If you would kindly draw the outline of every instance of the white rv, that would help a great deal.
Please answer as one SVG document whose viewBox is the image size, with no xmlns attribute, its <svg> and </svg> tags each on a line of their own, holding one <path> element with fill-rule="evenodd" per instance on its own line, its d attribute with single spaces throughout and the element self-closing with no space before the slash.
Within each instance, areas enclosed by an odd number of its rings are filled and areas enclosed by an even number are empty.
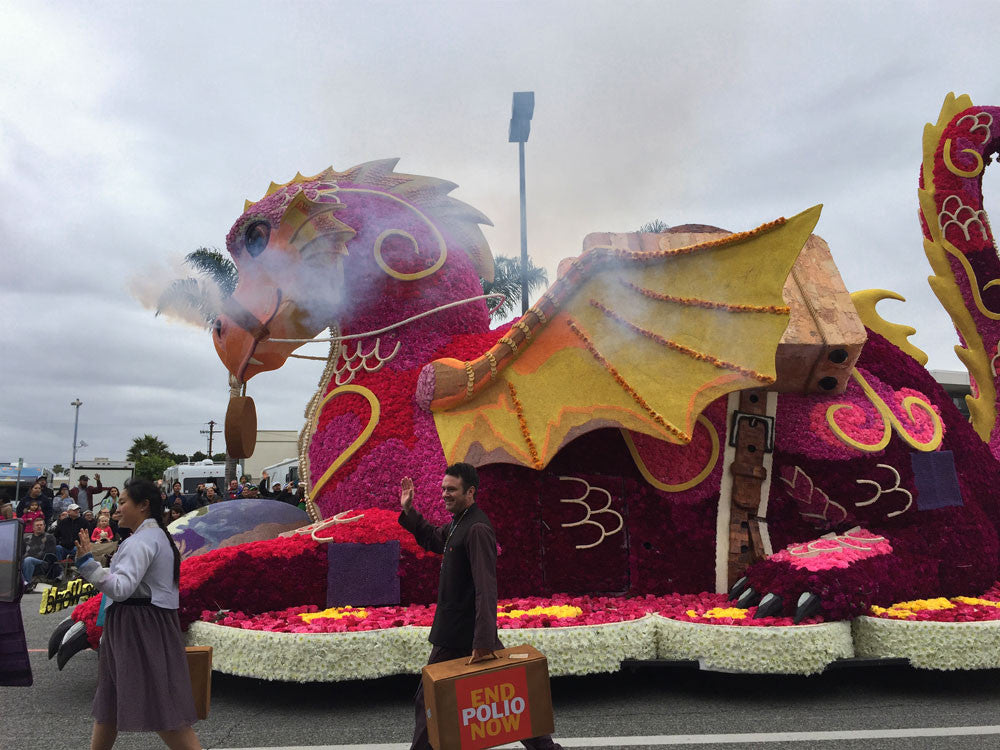
<svg viewBox="0 0 1000 750">
<path fill-rule="evenodd" d="M 288 482 L 292 482 L 296 484 L 299 482 L 299 467 L 297 458 L 291 458 L 265 468 L 262 470 L 268 474 L 268 490 L 276 483 L 280 483 L 284 487 Z"/>
<path fill-rule="evenodd" d="M 67 481 L 71 488 L 77 486 L 80 476 L 84 475 L 88 476 L 90 487 L 96 487 L 95 474 L 100 474 L 103 488 L 114 486 L 121 490 L 134 475 L 134 461 L 115 461 L 102 457 L 98 457 L 90 460 L 78 460 L 75 465 L 70 468 Z"/>
<path fill-rule="evenodd" d="M 175 465 L 166 469 L 163 474 L 164 484 L 169 495 L 174 481 L 179 481 L 182 486 L 182 492 L 186 494 L 195 492 L 199 484 L 214 484 L 220 495 L 226 487 L 225 476 L 225 463 L 214 463 L 210 458 L 199 462 L 189 462 Z M 238 464 L 236 476 L 239 476 L 242 469 Z"/>
</svg>

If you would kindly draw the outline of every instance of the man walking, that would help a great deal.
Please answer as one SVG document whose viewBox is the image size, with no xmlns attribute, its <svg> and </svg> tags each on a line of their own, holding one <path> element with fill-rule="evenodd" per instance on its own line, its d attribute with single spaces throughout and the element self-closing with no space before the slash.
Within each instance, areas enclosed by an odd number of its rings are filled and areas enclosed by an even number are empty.
<svg viewBox="0 0 1000 750">
<path fill-rule="evenodd" d="M 447 467 L 442 482 L 442 496 L 446 510 L 453 516 L 452 522 L 440 527 L 431 525 L 413 507 L 414 486 L 409 476 L 402 479 L 400 525 L 412 534 L 420 547 L 443 555 L 441 566 L 437 607 L 429 638 L 433 646 L 428 664 L 466 657 L 471 664 L 491 658 L 494 650 L 503 648 L 497 634 L 496 537 L 489 519 L 475 501 L 479 475 L 471 464 L 458 463 Z M 415 727 L 410 750 L 430 750 L 422 680 L 415 693 Z M 549 736 L 521 740 L 524 746 L 533 750 L 562 750 Z"/>
</svg>

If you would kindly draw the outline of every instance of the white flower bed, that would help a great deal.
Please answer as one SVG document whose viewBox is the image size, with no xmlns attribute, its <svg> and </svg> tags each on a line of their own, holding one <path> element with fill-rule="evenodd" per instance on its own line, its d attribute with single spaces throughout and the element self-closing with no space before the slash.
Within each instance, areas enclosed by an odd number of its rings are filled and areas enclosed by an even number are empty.
<svg viewBox="0 0 1000 750">
<path fill-rule="evenodd" d="M 533 646 L 547 657 L 550 676 L 579 675 L 617 672 L 625 659 L 649 660 L 656 658 L 657 646 L 656 618 L 653 614 L 635 620 L 576 627 L 501 629 L 499 635 L 505 646 L 527 644 Z"/>
<path fill-rule="evenodd" d="M 704 624 L 673 620 L 655 614 L 658 630 L 658 655 L 661 660 L 698 660 L 703 670 L 764 674 L 813 674 L 821 672 L 833 661 L 854 656 L 850 622 L 838 622 L 793 626 L 741 626 Z"/>
<path fill-rule="evenodd" d="M 864 616 L 853 620 L 855 650 L 858 656 L 869 658 L 907 658 L 913 667 L 941 670 L 1000 669 L 1000 621 L 958 622 L 908 621 Z"/>
<path fill-rule="evenodd" d="M 187 632 L 187 645 L 213 646 L 213 669 L 224 673 L 272 680 L 298 682 L 320 681 L 327 682 L 373 678 L 397 674 L 418 674 L 426 662 L 431 647 L 427 640 L 430 628 L 409 626 L 382 630 L 317 634 L 279 633 L 235 628 L 195 621 Z M 500 629 L 500 637 L 508 647 L 529 643 L 547 656 L 550 676 L 617 672 L 624 659 L 655 659 L 657 631 L 655 617 L 651 615 L 637 620 L 589 626 L 550 628 Z"/>
</svg>

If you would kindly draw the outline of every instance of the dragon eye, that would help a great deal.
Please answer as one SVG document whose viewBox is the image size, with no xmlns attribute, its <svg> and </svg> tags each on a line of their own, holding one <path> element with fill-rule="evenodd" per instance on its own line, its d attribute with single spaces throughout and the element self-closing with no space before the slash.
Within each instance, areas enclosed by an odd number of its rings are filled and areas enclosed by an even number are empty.
<svg viewBox="0 0 1000 750">
<path fill-rule="evenodd" d="M 256 221 L 246 228 L 244 236 L 244 243 L 247 250 L 252 257 L 256 257 L 262 253 L 266 248 L 269 241 L 270 233 L 270 227 L 268 223 L 263 221 Z"/>
</svg>

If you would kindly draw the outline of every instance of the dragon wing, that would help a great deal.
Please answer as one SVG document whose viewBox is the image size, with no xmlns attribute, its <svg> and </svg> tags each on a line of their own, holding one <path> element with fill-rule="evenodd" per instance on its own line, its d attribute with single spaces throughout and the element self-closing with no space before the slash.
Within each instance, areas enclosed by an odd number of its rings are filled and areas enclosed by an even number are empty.
<svg viewBox="0 0 1000 750">
<path fill-rule="evenodd" d="M 775 353 L 790 318 L 781 290 L 796 259 L 817 221 L 821 205 L 788 219 L 780 219 L 751 231 L 674 249 L 665 236 L 641 235 L 645 242 L 659 245 L 643 251 L 636 235 L 610 235 L 611 244 L 594 246 L 563 268 L 560 277 L 488 352 L 469 362 L 441 358 L 428 365 L 422 374 L 423 406 L 431 408 L 447 461 L 480 464 L 504 462 L 542 469 L 564 445 L 588 431 L 609 427 L 631 430 L 682 445 L 690 442 L 697 417 L 708 404 L 728 392 L 775 383 Z"/>
</svg>

